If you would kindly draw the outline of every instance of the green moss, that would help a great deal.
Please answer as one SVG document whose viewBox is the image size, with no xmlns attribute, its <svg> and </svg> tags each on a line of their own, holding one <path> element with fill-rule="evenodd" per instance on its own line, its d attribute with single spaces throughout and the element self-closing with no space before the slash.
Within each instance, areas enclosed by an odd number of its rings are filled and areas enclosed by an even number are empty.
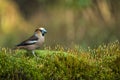
<svg viewBox="0 0 120 80">
<path fill-rule="evenodd" d="M 36 55 L 39 57 L 33 57 L 32 53 L 24 50 L 18 50 L 14 51 L 9 49 L 2 48 L 0 51 L 0 80 L 119 80 L 120 78 L 120 45 L 118 41 L 117 42 L 111 43 L 107 45 L 100 45 L 98 48 L 94 49 L 90 49 L 90 47 L 87 51 L 79 49 L 79 48 L 71 50 L 66 51 L 62 50 L 57 51 L 45 50 L 36 50 Z"/>
</svg>

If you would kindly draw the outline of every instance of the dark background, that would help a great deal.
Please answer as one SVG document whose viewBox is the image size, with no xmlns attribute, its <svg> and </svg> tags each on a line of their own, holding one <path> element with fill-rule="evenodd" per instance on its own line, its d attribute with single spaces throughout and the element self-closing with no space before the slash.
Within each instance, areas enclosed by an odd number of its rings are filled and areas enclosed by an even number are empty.
<svg viewBox="0 0 120 80">
<path fill-rule="evenodd" d="M 0 45 L 3 47 L 13 47 L 20 42 L 26 39 L 33 34 L 34 30 L 39 27 L 44 27 L 46 28 L 48 32 L 46 36 L 46 41 L 45 46 L 50 46 L 61 45 L 65 47 L 72 47 L 76 45 L 84 47 L 89 47 L 87 46 L 95 47 L 99 45 L 99 44 L 111 42 L 118 40 L 119 42 L 120 38 L 120 0 L 70 0 L 1 0 L 0 3 Z"/>
</svg>

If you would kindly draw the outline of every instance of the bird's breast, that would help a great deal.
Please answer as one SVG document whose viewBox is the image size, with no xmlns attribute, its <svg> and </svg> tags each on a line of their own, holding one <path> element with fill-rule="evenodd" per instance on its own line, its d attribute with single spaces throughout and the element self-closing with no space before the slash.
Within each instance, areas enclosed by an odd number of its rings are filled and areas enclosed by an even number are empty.
<svg viewBox="0 0 120 80">
<path fill-rule="evenodd" d="M 37 43 L 36 44 L 40 46 L 43 45 L 44 41 L 44 37 L 40 37 L 42 38 L 39 38 Z"/>
</svg>

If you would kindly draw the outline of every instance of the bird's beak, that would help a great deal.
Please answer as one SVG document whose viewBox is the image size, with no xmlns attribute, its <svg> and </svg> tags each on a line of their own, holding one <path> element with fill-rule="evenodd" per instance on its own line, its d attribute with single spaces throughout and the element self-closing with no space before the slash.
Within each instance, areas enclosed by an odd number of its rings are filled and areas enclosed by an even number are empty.
<svg viewBox="0 0 120 80">
<path fill-rule="evenodd" d="M 43 36 L 48 32 L 44 29 L 45 30 L 41 30 L 43 31 L 41 32 Z"/>
<path fill-rule="evenodd" d="M 44 30 L 44 33 L 47 33 L 47 30 Z"/>
</svg>

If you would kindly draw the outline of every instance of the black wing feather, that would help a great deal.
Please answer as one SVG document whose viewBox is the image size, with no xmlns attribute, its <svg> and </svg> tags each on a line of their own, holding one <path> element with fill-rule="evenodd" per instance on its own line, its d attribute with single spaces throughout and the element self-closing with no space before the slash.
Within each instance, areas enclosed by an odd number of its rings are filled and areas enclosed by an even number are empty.
<svg viewBox="0 0 120 80">
<path fill-rule="evenodd" d="M 28 43 L 28 41 L 37 41 L 38 39 L 39 38 L 34 35 L 32 36 L 28 39 L 17 45 L 18 46 L 23 46 L 35 44 L 36 43 Z"/>
</svg>

